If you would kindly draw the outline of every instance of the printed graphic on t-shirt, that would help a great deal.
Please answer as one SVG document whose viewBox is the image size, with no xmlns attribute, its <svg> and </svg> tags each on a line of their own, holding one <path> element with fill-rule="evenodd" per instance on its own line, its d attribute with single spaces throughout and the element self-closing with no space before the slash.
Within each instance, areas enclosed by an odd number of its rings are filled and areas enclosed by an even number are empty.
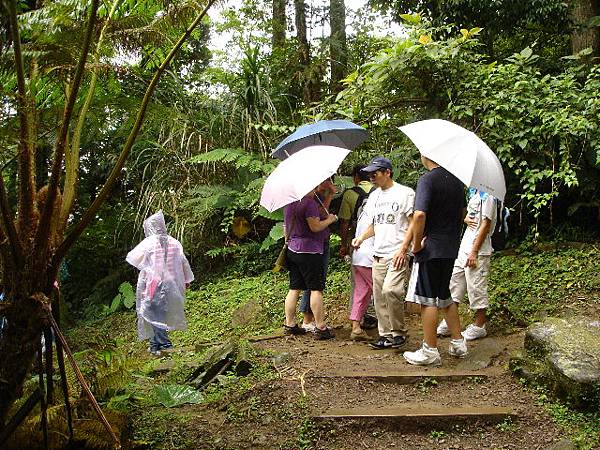
<svg viewBox="0 0 600 450">
<path fill-rule="evenodd" d="M 375 224 L 393 224 L 397 223 L 398 215 L 400 207 L 399 202 L 389 202 L 385 201 L 376 204 L 376 209 L 380 211 L 375 218 Z"/>
</svg>

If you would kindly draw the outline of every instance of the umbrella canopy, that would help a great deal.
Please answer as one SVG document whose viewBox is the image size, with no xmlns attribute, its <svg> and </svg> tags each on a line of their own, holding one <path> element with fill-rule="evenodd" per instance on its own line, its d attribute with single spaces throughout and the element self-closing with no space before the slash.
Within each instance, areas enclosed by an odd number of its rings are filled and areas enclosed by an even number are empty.
<svg viewBox="0 0 600 450">
<path fill-rule="evenodd" d="M 484 191 L 503 201 L 506 193 L 506 186 L 502 167 L 500 161 L 490 148 L 478 137 L 473 133 L 451 122 L 439 119 L 431 119 L 413 123 L 399 128 L 412 140 L 421 154 L 440 165 L 460 179 L 465 185 Z"/>
<path fill-rule="evenodd" d="M 302 149 L 309 146 L 320 145 L 332 146 L 349 149 L 354 149 L 368 138 L 368 132 L 363 128 L 347 120 L 323 120 L 301 126 L 293 133 L 281 142 L 272 153 L 272 156 L 282 160 Z"/>
<path fill-rule="evenodd" d="M 265 182 L 261 195 L 260 204 L 270 212 L 301 199 L 318 185 L 336 172 L 345 157 L 349 154 L 349 150 L 331 146 L 318 145 L 305 148 L 281 162 L 269 176 Z"/>
</svg>

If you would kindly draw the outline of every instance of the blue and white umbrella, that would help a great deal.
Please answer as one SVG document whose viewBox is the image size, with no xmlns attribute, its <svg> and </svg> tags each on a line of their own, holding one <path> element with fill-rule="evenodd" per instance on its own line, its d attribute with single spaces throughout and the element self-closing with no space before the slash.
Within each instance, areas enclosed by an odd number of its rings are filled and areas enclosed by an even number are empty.
<svg viewBox="0 0 600 450">
<path fill-rule="evenodd" d="M 368 133 L 366 129 L 347 120 L 323 120 L 309 124 L 303 125 L 281 142 L 272 153 L 272 156 L 282 160 L 302 149 L 309 146 L 322 145 L 332 146 L 352 150 L 363 142 L 368 138 Z"/>
</svg>

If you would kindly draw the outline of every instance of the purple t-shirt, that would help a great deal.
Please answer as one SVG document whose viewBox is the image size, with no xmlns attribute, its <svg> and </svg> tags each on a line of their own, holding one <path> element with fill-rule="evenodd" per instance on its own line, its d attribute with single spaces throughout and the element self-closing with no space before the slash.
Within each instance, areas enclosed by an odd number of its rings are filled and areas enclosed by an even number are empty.
<svg viewBox="0 0 600 450">
<path fill-rule="evenodd" d="M 291 235 L 288 240 L 288 248 L 292 251 L 298 253 L 304 253 L 323 254 L 323 245 L 329 234 L 328 228 L 320 232 L 316 233 L 311 231 L 306 218 L 313 217 L 323 219 L 321 216 L 318 203 L 311 197 L 305 197 L 301 200 L 293 203 L 285 207 L 284 212 L 284 221 L 286 230 L 291 230 Z"/>
</svg>

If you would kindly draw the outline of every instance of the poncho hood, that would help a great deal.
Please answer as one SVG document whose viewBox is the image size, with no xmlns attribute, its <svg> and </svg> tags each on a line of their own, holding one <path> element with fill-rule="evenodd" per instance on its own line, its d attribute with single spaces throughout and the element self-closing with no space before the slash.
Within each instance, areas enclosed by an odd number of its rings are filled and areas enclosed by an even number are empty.
<svg viewBox="0 0 600 450">
<path fill-rule="evenodd" d="M 158 212 L 150 216 L 144 221 L 143 225 L 145 237 L 149 237 L 153 235 L 166 235 L 167 231 L 163 213 L 161 209 Z"/>
</svg>

